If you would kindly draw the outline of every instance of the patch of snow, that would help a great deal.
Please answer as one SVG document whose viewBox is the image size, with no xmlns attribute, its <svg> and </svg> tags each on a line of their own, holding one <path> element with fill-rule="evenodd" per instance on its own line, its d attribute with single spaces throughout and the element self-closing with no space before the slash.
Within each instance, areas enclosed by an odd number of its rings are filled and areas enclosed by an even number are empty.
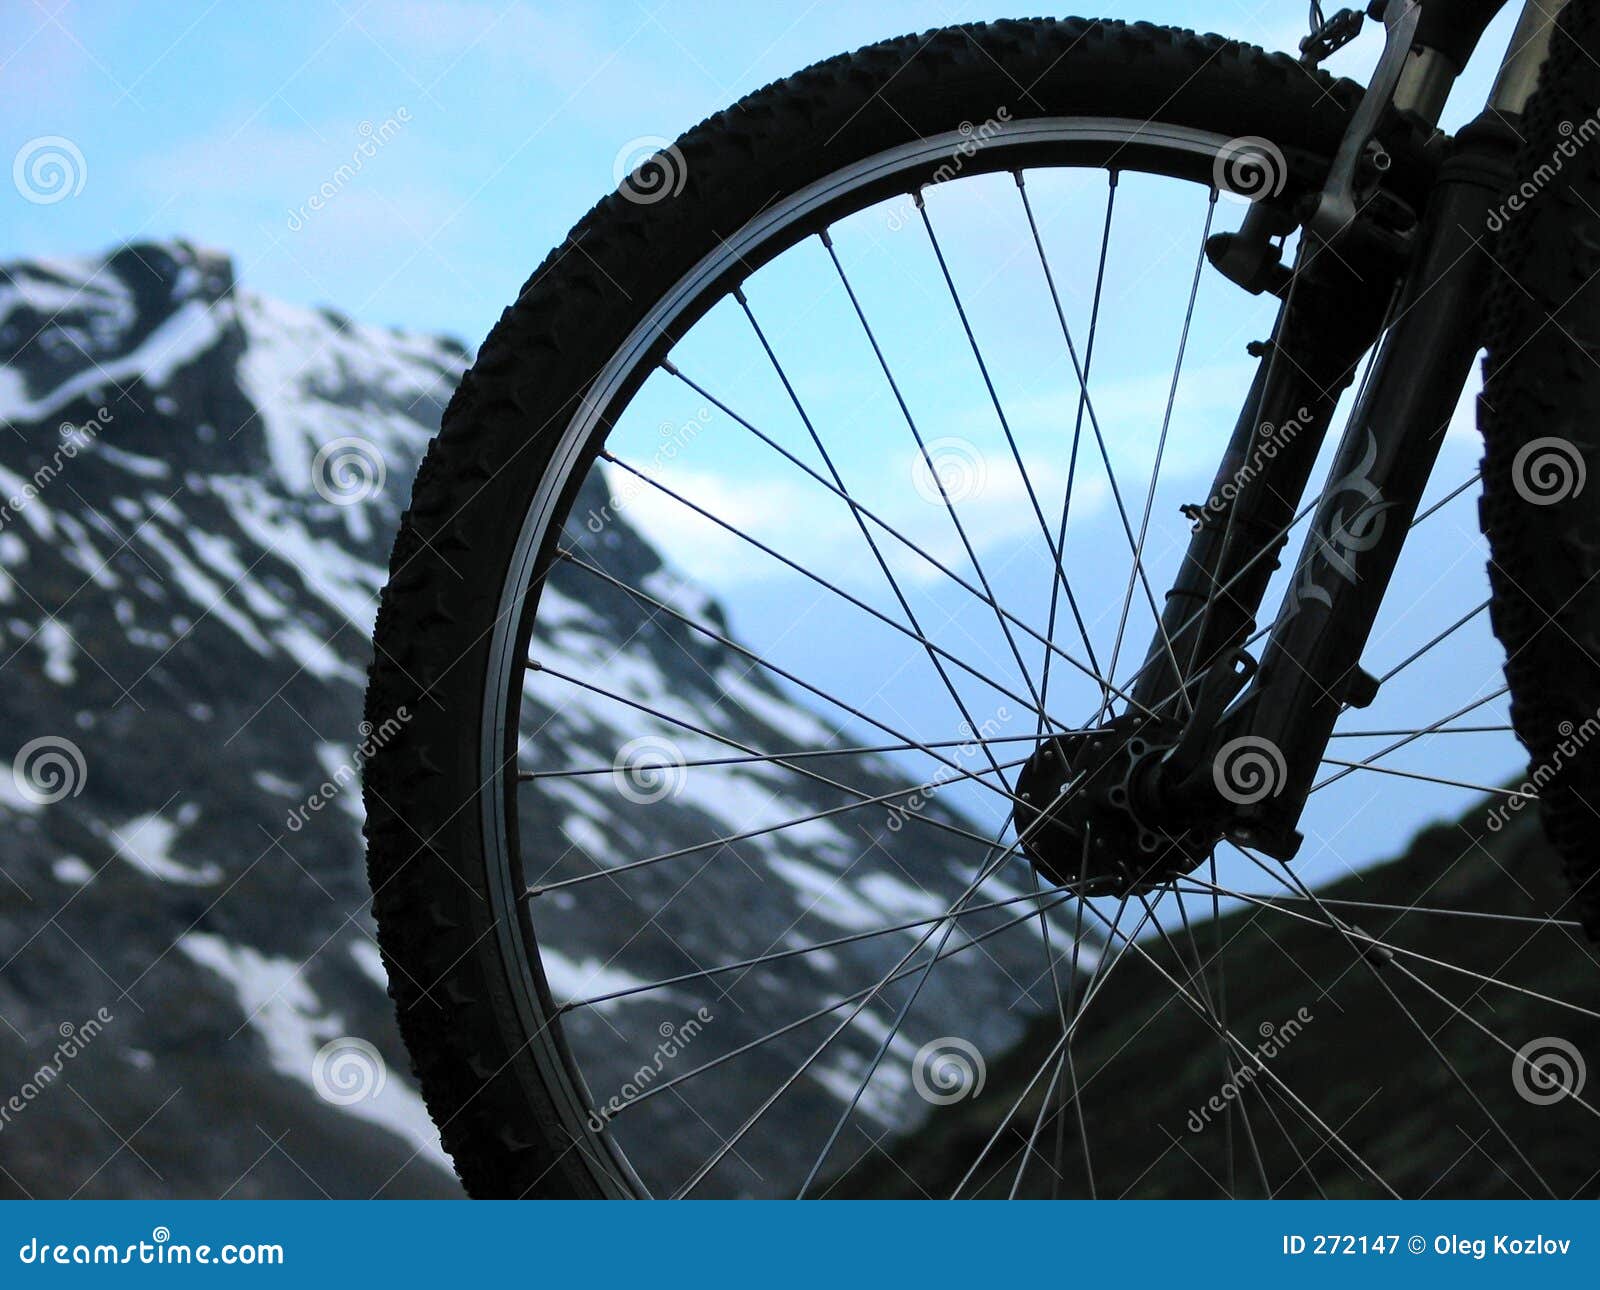
<svg viewBox="0 0 1600 1290">
<path fill-rule="evenodd" d="M 219 975 L 231 988 L 251 1027 L 264 1041 L 273 1070 L 316 1090 L 314 1071 L 318 1052 L 326 1042 L 348 1036 L 339 1014 L 326 1011 L 293 960 L 268 956 L 214 934 L 191 932 L 178 939 L 178 947 L 189 959 Z M 418 1152 L 448 1170 L 450 1166 L 421 1097 L 403 1080 L 401 1071 L 385 1069 L 382 1088 L 372 1097 L 330 1107 L 384 1127 L 415 1147 Z"/>
<path fill-rule="evenodd" d="M 133 818 L 116 831 L 120 842 L 118 856 L 148 876 L 179 885 L 204 886 L 217 884 L 223 877 L 222 869 L 210 861 L 198 867 L 187 866 L 173 857 L 172 848 L 178 834 L 178 826 L 158 815 L 146 815 Z"/>
<path fill-rule="evenodd" d="M 57 881 L 71 885 L 83 886 L 94 878 L 94 872 L 88 864 L 76 856 L 63 856 L 52 863 L 52 874 Z"/>
</svg>

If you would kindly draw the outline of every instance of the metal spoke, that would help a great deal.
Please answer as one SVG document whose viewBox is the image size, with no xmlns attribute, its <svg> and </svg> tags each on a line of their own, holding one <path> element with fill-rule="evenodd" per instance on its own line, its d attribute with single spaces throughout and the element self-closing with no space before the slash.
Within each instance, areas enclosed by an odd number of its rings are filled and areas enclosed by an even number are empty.
<svg viewBox="0 0 1600 1290">
<path fill-rule="evenodd" d="M 1111 687 L 1095 666 L 1083 664 L 1051 639 L 996 602 L 982 587 L 977 587 L 869 507 L 789 451 L 675 365 L 664 361 L 663 368 L 830 492 L 849 504 L 859 520 L 867 520 L 993 611 L 1002 620 L 1045 646 L 1047 656 L 1058 656 L 1097 683 L 1102 692 Z M 684 502 L 703 516 L 775 557 L 798 572 L 837 593 L 846 595 L 818 576 L 764 546 L 749 535 L 690 502 Z M 680 501 L 684 499 L 625 463 L 617 463 Z M 1042 690 L 1033 704 L 1018 698 L 1032 710 L 1039 708 L 1043 700 Z M 985 677 L 985 682 L 1009 696 L 1011 692 Z M 1132 703 L 1131 697 L 1113 688 L 1113 692 Z M 880 619 L 884 615 L 861 605 Z M 891 620 L 885 620 L 898 629 L 905 630 Z"/>
<path fill-rule="evenodd" d="M 1368 762 L 1352 762 L 1338 758 L 1324 757 L 1321 763 L 1344 767 L 1350 770 L 1359 770 L 1438 784 L 1486 794 L 1504 796 L 1513 800 L 1538 801 L 1538 794 L 1531 794 L 1395 768 L 1375 765 Z"/>
<path fill-rule="evenodd" d="M 1092 297 L 1084 361 L 1084 380 L 1079 390 L 1060 520 L 1052 550 L 1053 561 L 1058 570 L 1062 568 L 1064 544 L 1076 474 L 1087 396 L 1087 383 L 1092 369 L 1117 186 L 1117 171 L 1111 168 L 1108 172 L 1107 200 Z M 1046 634 L 1048 638 L 1054 639 L 1059 603 L 1058 592 L 1063 583 L 1052 580 Z M 1095 670 L 1099 670 L 1079 607 L 1069 594 L 1068 603 Z M 1045 651 L 1041 681 L 1041 708 L 1047 705 L 1051 665 L 1051 652 Z M 1020 188 L 1024 183 L 1022 174 L 1019 170 L 1014 177 Z M 1107 702 L 1106 685 L 1101 685 L 1101 701 Z M 1040 733 L 1045 729 L 1041 720 Z"/>
<path fill-rule="evenodd" d="M 1420 732 L 1414 729 L 1376 729 L 1372 730 L 1335 731 L 1330 737 L 1347 739 L 1403 736 L 1414 735 Z M 1434 734 L 1514 733 L 1513 727 L 1508 724 L 1444 727 L 1431 731 Z"/>
<path fill-rule="evenodd" d="M 842 493 L 849 506 L 858 528 L 872 552 L 881 572 L 888 583 L 908 623 L 919 636 L 925 635 L 919 622 L 900 586 L 866 524 L 860 508 L 845 488 L 842 477 L 809 416 L 754 314 L 742 289 L 735 289 L 734 295 L 787 393 L 796 411 L 803 421 L 814 445 L 826 464 L 836 486 Z M 976 732 L 978 725 L 942 663 L 929 644 L 925 644 L 925 651 L 929 660 L 956 707 L 967 729 Z M 980 749 L 1003 787 L 1004 783 L 1000 767 L 989 747 L 985 745 Z M 1035 709 L 1040 704 L 1037 692 L 1033 687 L 1031 679 L 1023 668 L 1023 678 L 1033 698 Z M 831 242 L 825 229 L 822 237 L 837 268 L 838 261 L 832 250 Z M 1016 654 L 1019 668 L 1021 664 L 1020 654 Z M 984 590 L 988 594 L 990 590 L 985 581 Z M 861 320 L 865 328 L 866 323 L 863 315 Z M 993 604 L 992 592 L 988 597 Z M 917 430 L 912 426 L 914 436 Z M 918 435 L 919 447 L 922 441 Z M 1004 619 L 1000 625 L 1005 628 Z M 889 371 L 885 365 L 886 376 Z M 851 293 L 852 303 L 855 296 Z M 998 614 L 998 605 L 994 606 Z M 1007 640 L 1011 639 L 1008 631 Z M 840 268 L 841 277 L 844 271 Z M 873 346 L 877 349 L 874 339 Z M 940 487 L 943 494 L 942 482 Z M 1014 642 L 1012 647 L 1015 654 Z M 951 514 L 954 519 L 953 508 Z"/>
<path fill-rule="evenodd" d="M 1308 794 L 1318 791 L 1353 773 L 1357 768 L 1368 768 L 1376 761 L 1424 736 L 1432 733 L 1438 728 L 1508 693 L 1510 686 L 1503 686 L 1489 694 L 1477 699 L 1421 729 L 1409 734 L 1359 762 L 1345 767 L 1312 786 Z M 1504 790 L 1484 790 L 1498 792 Z"/>
<path fill-rule="evenodd" d="M 1509 1134 L 1444 1052 L 1433 1035 L 1414 1015 L 1384 976 L 1383 971 L 1358 945 L 1352 934 L 1357 930 L 1344 923 L 1323 906 L 1314 893 L 1285 865 L 1278 863 L 1283 875 L 1278 875 L 1251 852 L 1243 847 L 1235 848 L 1271 877 L 1287 886 L 1292 886 L 1318 906 L 1327 924 L 1343 936 L 1356 959 L 1367 968 L 1385 992 L 1507 1144 L 1554 1200 L 1555 1194 Z M 1410 979 L 1417 979 L 1396 959 L 1391 959 Z"/>
<path fill-rule="evenodd" d="M 1465 482 L 1453 489 L 1442 498 L 1415 517 L 1410 527 L 1414 527 L 1433 514 L 1476 483 L 1481 479 L 1481 471 L 1475 471 Z"/>
<path fill-rule="evenodd" d="M 761 1104 L 721 1146 L 682 1186 L 675 1195 L 680 1198 L 689 1195 L 765 1114 L 855 1020 L 934 934 L 938 924 L 923 933 L 916 943 L 856 1004 L 853 1010 Z M 956 925 L 949 915 L 963 907 L 973 894 L 1016 847 L 1001 849 L 998 837 L 993 845 L 999 854 L 985 859 L 974 879 L 949 909 L 939 945 L 920 969 L 920 976 L 912 997 L 921 989 L 933 967 L 944 957 L 944 948 Z M 823 1150 L 823 1158 L 855 1104 L 853 1100 Z M 823 1163 L 820 1157 L 802 1188 L 802 1195 Z M 872 1066 L 874 1071 L 894 1032 L 891 1031 Z M 905 1013 L 903 1009 L 896 1021 L 896 1030 Z M 1018 840 L 1019 846 L 1026 834 L 1025 830 Z M 856 1099 L 862 1094 L 858 1088 Z"/>
<path fill-rule="evenodd" d="M 1468 977 L 1482 984 L 1491 985 L 1598 1020 L 1600 1013 L 1577 1004 L 1568 1002 L 1381 939 L 1359 928 L 1339 920 L 1337 930 L 1342 930 L 1371 949 L 1416 960 L 1438 968 Z M 1222 895 L 1281 913 L 1298 921 L 1321 927 L 1331 926 L 1322 920 L 1264 899 L 1218 887 Z M 1312 901 L 1326 910 L 1326 903 L 1312 896 Z"/>
<path fill-rule="evenodd" d="M 1490 600 L 1486 599 L 1406 658 L 1378 678 L 1378 684 L 1382 685 L 1439 644 L 1468 622 L 1489 608 Z"/>
<path fill-rule="evenodd" d="M 876 983 L 839 998 L 699 1066 L 644 1090 L 623 1110 L 716 1068 L 737 1057 L 754 1050 L 843 1008 L 921 970 L 924 963 L 906 965 L 908 953 L 891 972 Z M 960 945 L 946 950 L 936 957 L 941 961 L 955 957 L 1004 932 L 1031 922 L 1038 914 L 1028 911 L 977 935 Z M 933 933 L 929 930 L 912 949 L 913 954 L 924 946 Z M 1068 891 L 1052 902 L 1050 908 L 1074 898 Z M 954 916 L 957 907 L 953 904 L 938 921 Z"/>
<path fill-rule="evenodd" d="M 915 197 L 916 205 L 974 358 L 1047 547 L 1055 555 L 1051 595 L 1053 601 L 1059 590 L 1064 590 L 1078 623 L 1091 666 L 1098 672 L 1099 667 L 1081 617 L 1073 591 L 1053 542 L 1040 502 L 990 374 L 931 221 L 925 202 L 920 191 Z M 1041 688 L 1039 706 L 1043 707 L 1043 692 Z"/>
<path fill-rule="evenodd" d="M 643 602 L 683 623 L 693 630 L 749 659 L 773 674 L 813 694 L 848 714 L 905 743 L 910 749 L 923 752 L 961 777 L 975 782 L 1006 797 L 1011 796 L 1002 779 L 998 788 L 982 779 L 984 772 L 967 770 L 959 762 L 934 753 L 934 745 L 920 742 L 764 658 L 755 652 L 643 591 L 628 584 L 566 550 L 561 550 L 561 557 Z M 956 745 L 981 747 L 988 756 L 992 772 L 998 775 L 999 770 L 989 752 L 990 745 L 1001 741 L 976 737 L 976 728 L 968 718 L 968 727 L 975 737 L 968 740 L 944 741 Z M 696 732 L 715 738 L 719 737 L 697 728 Z M 765 755 L 763 759 L 772 760 L 774 755 Z"/>
<path fill-rule="evenodd" d="M 1089 1006 L 1133 943 L 1131 936 L 1109 961 L 1102 955 L 1082 1002 L 1069 1027 L 1055 1043 L 1033 1076 L 1024 1087 L 952 1192 L 951 1199 L 958 1198 L 1004 1132 L 1034 1086 L 1070 1042 Z M 1115 928 L 1127 906 L 1125 896 L 1119 903 L 1116 915 L 1109 925 Z M 1133 936 L 1137 936 L 1149 914 L 1134 929 Z"/>
<path fill-rule="evenodd" d="M 1107 479 L 1129 546 L 1135 557 L 1135 568 L 1150 609 L 1177 675 L 1182 674 L 1147 577 L 1138 558 L 1139 553 L 1125 504 L 1110 461 L 1109 452 L 1087 386 L 1087 377 L 1070 332 L 1028 195 L 1019 173 L 1018 187 L 1032 236 L 1050 292 L 1055 311 L 1075 374 L 1090 427 L 1107 473 Z"/>
<path fill-rule="evenodd" d="M 1135 589 L 1135 576 L 1143 570 L 1143 554 L 1166 445 L 1203 268 L 1206 262 L 1205 247 L 1213 223 L 1218 197 L 1217 189 L 1212 188 L 1192 279 L 1149 484 L 1114 643 L 1109 672 L 1115 674 Z M 1174 669 L 1174 676 L 1181 680 L 1182 674 L 1159 612 L 1156 619 Z M 1180 691 L 1180 700 L 1187 711 L 1193 711 L 1186 687 Z"/>
<path fill-rule="evenodd" d="M 560 1004 L 557 1011 L 565 1012 L 705 979 L 732 972 L 817 953 L 903 931 L 913 930 L 952 918 L 960 918 L 1009 907 L 1038 898 L 1040 893 L 1028 893 L 965 907 L 959 910 L 845 935 L 803 946 L 764 954 L 693 971 Z M 1063 887 L 1049 890 L 1051 895 L 1072 894 Z M 1030 911 L 1026 918 L 1038 916 Z"/>
<path fill-rule="evenodd" d="M 824 229 L 819 236 L 846 292 L 921 455 L 988 601 L 995 609 L 999 626 L 1037 709 L 1039 705 L 1038 693 L 1004 615 L 1000 614 L 991 586 L 941 477 L 934 466 L 926 445 L 841 262 L 828 231 Z"/>
<path fill-rule="evenodd" d="M 1179 911 L 1180 919 L 1193 955 L 1199 980 L 1210 1012 L 1219 1030 L 1227 1030 L 1225 999 L 1220 992 L 1221 958 L 1220 923 L 1218 929 L 1217 961 L 1219 972 L 1219 995 L 1213 998 L 1205 973 L 1206 964 L 1189 918 L 1182 891 L 1174 884 L 1169 884 Z M 1273 1191 L 1247 1110 L 1241 1098 L 1238 1109 L 1265 1197 L 1271 1197 Z M 1230 1197 L 1236 1194 L 1232 1137 L 1233 1102 L 1229 1100 L 1225 1120 L 1228 1184 L 1227 1189 Z M 1233 1073 L 1230 1055 L 1226 1044 L 1220 1041 L 1224 1079 L 1232 1081 Z M 1214 854 L 1209 859 L 1214 869 Z"/>
<path fill-rule="evenodd" d="M 830 819 L 871 806 L 886 804 L 898 798 L 922 791 L 922 785 L 883 794 L 868 796 L 856 801 L 780 821 L 774 824 L 733 833 L 570 878 L 528 886 L 523 893 L 525 899 L 531 899 L 555 891 L 634 871 L 707 850 L 716 849 L 824 819 Z M 981 836 L 950 826 L 961 835 L 982 841 Z M 1025 759 L 1020 759 L 1006 766 L 1020 766 Z M 927 819 L 921 816 L 911 816 L 915 819 Z"/>
<path fill-rule="evenodd" d="M 523 895 L 530 898 L 554 890 L 653 865 L 679 856 L 793 827 L 819 819 L 828 818 L 924 791 L 927 785 L 919 784 L 881 794 L 867 794 L 864 790 L 843 784 L 804 768 L 779 762 L 797 773 L 854 796 L 859 800 L 760 828 L 712 840 L 552 883 L 530 886 Z M 748 746 L 725 736 L 721 736 L 614 692 L 541 663 L 530 662 L 532 668 L 643 711 L 708 738 L 748 751 Z M 984 836 L 927 815 L 911 813 L 908 817 L 988 846 L 991 841 Z M 1001 792 L 972 772 L 965 772 L 969 777 L 995 792 Z M 1003 768 L 1023 765 L 1026 758 L 1007 763 Z"/>
<path fill-rule="evenodd" d="M 1334 898 L 1323 896 L 1319 899 L 1325 905 L 1405 914 L 1416 913 L 1441 916 L 1500 921 L 1582 931 L 1582 923 L 1576 920 L 1565 920 L 1541 916 L 1517 915 L 1475 910 L 1465 910 Z M 1254 893 L 1238 893 L 1238 898 L 1259 902 L 1278 900 L 1305 901 L 1305 897 L 1288 894 L 1265 896 Z M 1224 890 L 1215 886 L 1216 878 L 1214 870 L 1208 889 L 1215 900 L 1217 892 Z"/>
<path fill-rule="evenodd" d="M 934 741 L 924 744 L 909 742 L 836 748 L 813 748 L 721 757 L 687 759 L 676 764 L 682 768 L 721 767 L 771 763 L 778 760 L 803 760 L 965 747 L 978 744 L 1037 743 L 1037 735 L 1025 735 Z M 516 778 L 521 782 L 555 779 L 607 776 L 616 773 L 613 765 L 577 768 L 518 772 Z"/>
<path fill-rule="evenodd" d="M 1247 1058 L 1254 1058 L 1257 1071 L 1268 1078 L 1288 1100 L 1313 1122 L 1329 1141 L 1338 1146 L 1393 1198 L 1400 1199 L 1399 1195 L 1375 1169 L 1370 1165 L 1329 1126 L 1260 1058 L 1230 1031 L 1224 1031 L 1227 1040 Z M 1203 1007 L 1152 955 L 1130 937 L 1123 937 L 1124 943 L 1136 952 L 1173 987 L 1177 997 L 1182 998 L 1201 1019 L 1209 1024 L 1209 1019 Z M 1090 905 L 1090 912 L 1105 922 L 1105 916 Z M 1116 932 L 1110 931 L 1107 940 L 1108 944 L 1118 938 Z"/>
<path fill-rule="evenodd" d="M 1032 703 L 939 646 L 917 631 L 895 620 L 837 585 L 778 552 L 768 545 L 688 499 L 675 490 L 603 449 L 598 456 L 638 478 L 649 486 L 676 501 L 805 577 L 846 600 L 885 625 L 917 642 L 1031 712 L 1038 711 Z M 1100 678 L 1053 643 L 1046 641 L 1045 646 L 1072 665 L 1099 682 Z M 1069 728 L 1066 723 L 1057 721 L 1046 713 L 1047 718 L 1063 729 Z M 1113 687 L 1113 692 L 1133 703 L 1130 697 Z M 1038 636 L 1033 630 L 1019 623 L 1028 634 Z"/>
<path fill-rule="evenodd" d="M 1232 1083 L 1233 1075 L 1227 1042 L 1220 1037 L 1226 1032 L 1226 1025 L 1218 1015 L 1210 996 L 1209 985 L 1205 978 L 1204 963 L 1196 949 L 1195 968 L 1190 970 L 1187 962 L 1155 914 L 1155 908 L 1141 892 L 1138 898 L 1149 912 L 1152 924 L 1174 960 L 1175 965 L 1188 976 L 1190 984 L 1199 986 L 1199 998 L 1221 1045 L 1225 1081 Z M 1255 1159 L 1265 1195 L 1270 1195 L 1272 1188 L 1257 1149 Z M 1247 1115 L 1245 1120 L 1252 1149 L 1256 1147 L 1253 1131 L 1249 1130 Z M 1228 1199 L 1237 1199 L 1231 1180 L 1227 1189 Z"/>
<path fill-rule="evenodd" d="M 1021 1158 L 1011 1191 L 1011 1198 L 1015 1198 L 1024 1176 L 1052 1097 L 1060 1083 L 1068 1055 L 1063 1051 L 1041 1104 L 1034 1128 Z M 1040 920 L 1044 952 L 1062 1031 L 1066 1033 L 1068 1026 L 1069 1004 L 1063 992 L 1049 930 L 1049 924 L 1041 907 Z M 1030 862 L 1034 891 L 1043 898 L 1037 864 Z M 1058 1181 L 1060 1173 L 1061 1137 L 1058 1131 L 1055 1162 L 1051 1168 Z"/>
</svg>

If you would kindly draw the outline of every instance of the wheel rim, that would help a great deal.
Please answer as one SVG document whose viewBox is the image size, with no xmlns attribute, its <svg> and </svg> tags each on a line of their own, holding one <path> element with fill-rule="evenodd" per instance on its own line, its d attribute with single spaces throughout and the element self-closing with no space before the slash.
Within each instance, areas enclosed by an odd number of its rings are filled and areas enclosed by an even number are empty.
<svg viewBox="0 0 1600 1290">
<path fill-rule="evenodd" d="M 514 853 L 518 730 L 523 680 L 523 629 L 532 629 L 530 596 L 564 522 L 578 481 L 592 465 L 602 426 L 616 418 L 664 352 L 664 336 L 684 337 L 715 299 L 725 299 L 728 279 L 744 259 L 765 263 L 807 236 L 819 214 L 862 208 L 905 175 L 918 173 L 962 145 L 963 134 L 952 133 L 877 155 L 809 187 L 766 213 L 706 258 L 646 315 L 596 378 L 580 412 L 568 424 L 520 531 L 492 637 L 481 746 L 483 761 L 500 779 L 482 798 L 496 930 L 504 957 L 514 966 L 513 989 L 533 1055 L 549 1087 L 562 1099 L 557 1111 L 602 1192 L 637 1195 L 650 1189 L 609 1126 L 596 1131 L 589 1120 L 595 1102 L 558 1017 L 523 894 L 522 856 Z M 1078 159 L 1098 153 L 1115 157 L 1117 169 L 1149 169 L 1178 178 L 1208 177 L 1233 142 L 1219 135 L 1136 122 L 1076 118 L 1008 123 L 997 130 L 969 171 L 971 175 L 1009 169 L 1019 156 L 1035 157 L 1047 147 Z M 1151 909 L 1134 906 L 1130 918 L 1146 913 L 1130 939 L 1120 911 L 1109 927 L 1108 946 L 1120 946 L 1106 975 L 1154 928 L 1176 954 L 1177 927 L 1165 928 Z M 1215 916 L 1221 900 L 1240 901 L 1252 894 L 1218 884 L 1215 860 L 1192 875 L 1187 896 L 1208 901 Z M 1345 759 L 1316 787 L 1329 787 L 1387 754 L 1387 748 L 1362 761 Z M 1076 981 L 1084 918 L 1101 913 L 1079 900 L 1070 975 Z M 1329 909 L 1307 888 L 1300 897 L 1321 915 Z M 1083 992 L 1083 1008 L 1100 977 L 1101 956 Z M 1193 945 L 1196 932 L 1181 901 L 1182 931 Z M 1430 732 L 1411 729 L 1395 733 L 1402 746 Z M 1451 714 L 1450 728 L 1457 729 L 1468 714 Z M 1125 646 L 1120 624 L 1114 656 Z M 1145 526 L 1150 519 L 1149 500 L 1143 500 Z M 1396 674 L 1420 656 L 1420 652 L 1393 670 Z M 1044 648 L 1046 666 L 1057 655 Z"/>
</svg>

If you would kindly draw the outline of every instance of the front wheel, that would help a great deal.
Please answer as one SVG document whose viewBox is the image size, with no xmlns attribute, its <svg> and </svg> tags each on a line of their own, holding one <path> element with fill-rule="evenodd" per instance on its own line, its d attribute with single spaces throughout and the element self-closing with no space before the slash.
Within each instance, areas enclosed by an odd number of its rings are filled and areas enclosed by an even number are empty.
<svg viewBox="0 0 1600 1290">
<path fill-rule="evenodd" d="M 1273 301 L 1246 297 L 1204 269 L 1203 244 L 1256 195 L 1292 200 L 1317 190 L 1359 92 L 1279 57 L 1214 37 L 1118 23 L 1034 21 L 963 27 L 887 42 L 818 65 L 747 98 L 647 160 L 538 269 L 482 347 L 418 476 L 378 619 L 367 718 L 395 732 L 367 765 L 369 865 L 390 985 L 429 1106 L 470 1192 L 493 1196 L 846 1195 L 910 1184 L 925 1193 L 1250 1194 L 1423 1191 L 1430 1182 L 1366 1101 L 1363 1050 L 1340 1022 L 1292 1050 L 1346 1065 L 1325 1106 L 1277 1064 L 1191 1150 L 1171 1151 L 1140 1086 L 1154 1073 L 1173 1125 L 1259 1054 L 1261 1027 L 1339 1010 L 1328 993 L 1367 976 L 1395 917 L 1369 895 L 1361 943 L 1295 872 L 1232 848 L 1159 890 L 1079 899 L 1101 875 L 1065 855 L 1041 873 L 1018 846 L 1019 771 L 1047 733 L 1063 738 L 1123 711 L 1191 522 L 1248 381 L 1243 346 L 1271 330 Z M 1474 782 L 1380 766 L 1395 731 L 1357 729 L 1328 779 L 1315 883 L 1391 853 L 1400 830 L 1450 808 L 1415 803 L 1418 782 L 1477 801 Z M 1575 1188 L 1554 1138 L 1530 1147 L 1508 1129 L 1506 1079 L 1436 1104 L 1463 1123 L 1489 1116 L 1508 1178 Z M 1177 1016 L 1202 1023 L 1176 1059 L 1118 1072 L 1126 1037 L 1161 1032 Z M 917 1152 L 917 1143 L 967 1105 L 994 1109 L 962 1158 Z M 1316 975 L 1270 955 L 1257 918 L 1326 938 Z M 1414 677 L 1436 627 L 1455 613 L 1433 604 L 1385 643 Z M 1399 997 L 1401 1021 L 1429 1042 L 1453 1014 Z M 1443 979 L 1460 998 L 1482 989 L 1500 963 L 1454 964 Z M 1480 702 L 1446 734 L 1504 739 L 1504 722 Z M 1385 943 L 1387 981 L 1435 968 Z M 1441 730 L 1437 711 L 1402 713 L 1413 738 Z M 1025 1077 L 998 1087 L 1006 1053 L 1032 1055 Z M 1348 844 L 1349 818 L 1365 809 L 1383 828 Z M 1373 1044 L 1393 1044 L 1390 1015 L 1369 1021 Z M 1479 909 L 1522 933 L 1528 912 Z"/>
</svg>

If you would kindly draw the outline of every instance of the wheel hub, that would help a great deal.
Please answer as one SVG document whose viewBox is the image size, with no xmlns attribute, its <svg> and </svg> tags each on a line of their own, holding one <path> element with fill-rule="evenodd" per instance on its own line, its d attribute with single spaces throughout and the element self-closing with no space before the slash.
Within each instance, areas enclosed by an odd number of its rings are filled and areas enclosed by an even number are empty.
<svg viewBox="0 0 1600 1290">
<path fill-rule="evenodd" d="M 1210 855 L 1216 838 L 1177 819 L 1154 799 L 1150 776 L 1158 759 L 1177 738 L 1178 727 L 1133 713 L 1119 717 L 1094 730 L 1045 737 L 1016 776 L 1014 813 L 1023 851 L 1049 881 L 1084 895 L 1124 895 L 1150 891 L 1200 866 Z"/>
</svg>

